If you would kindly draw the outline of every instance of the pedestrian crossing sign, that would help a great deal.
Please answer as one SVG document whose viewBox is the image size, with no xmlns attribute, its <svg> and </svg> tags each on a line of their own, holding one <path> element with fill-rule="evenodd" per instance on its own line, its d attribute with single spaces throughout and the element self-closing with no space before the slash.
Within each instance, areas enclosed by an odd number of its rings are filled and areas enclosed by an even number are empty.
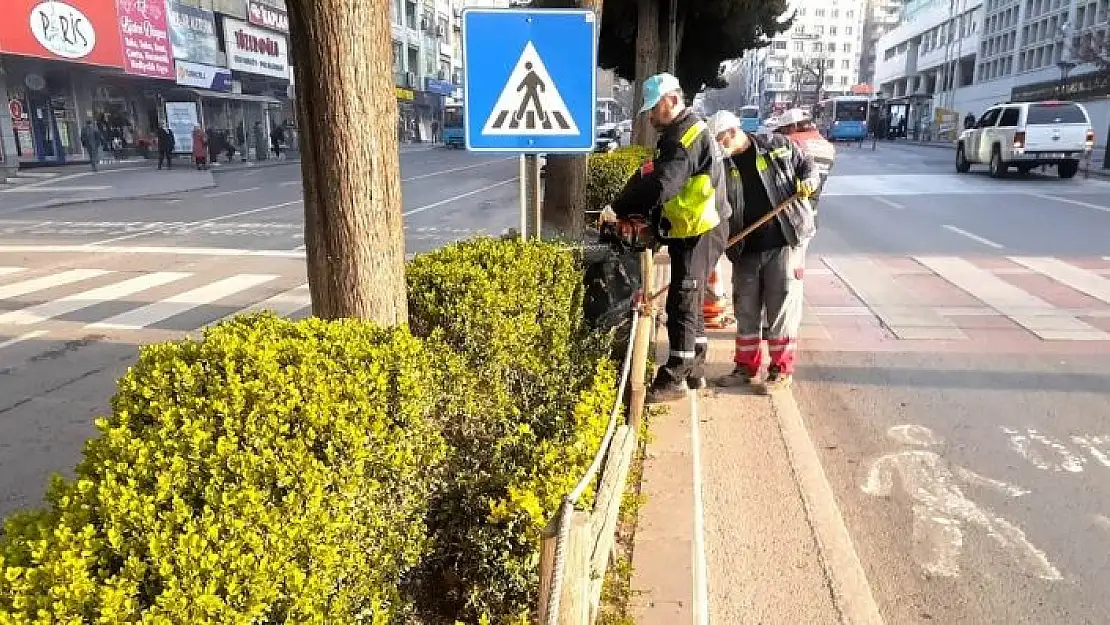
<svg viewBox="0 0 1110 625">
<path fill-rule="evenodd" d="M 464 101 L 466 146 L 473 151 L 532 153 L 564 153 L 593 151 L 595 142 L 595 117 L 597 46 L 596 17 L 592 11 L 557 9 L 464 9 L 463 17 Z"/>
</svg>

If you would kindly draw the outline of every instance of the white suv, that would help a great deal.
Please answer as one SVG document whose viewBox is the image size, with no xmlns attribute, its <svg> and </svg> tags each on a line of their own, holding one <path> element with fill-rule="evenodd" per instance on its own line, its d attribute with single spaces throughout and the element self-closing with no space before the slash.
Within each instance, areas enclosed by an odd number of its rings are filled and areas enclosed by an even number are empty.
<svg viewBox="0 0 1110 625">
<path fill-rule="evenodd" d="M 1072 178 L 1078 172 L 1080 160 L 1089 154 L 1094 144 L 1094 134 L 1088 113 L 1081 104 L 1063 101 L 1036 102 L 1000 104 L 988 109 L 972 128 L 962 132 L 957 142 L 956 168 L 961 174 L 969 171 L 972 164 L 988 164 L 991 176 L 998 178 L 1005 176 L 1011 166 L 1024 175 L 1038 166 L 1053 165 L 1061 178 Z"/>
</svg>

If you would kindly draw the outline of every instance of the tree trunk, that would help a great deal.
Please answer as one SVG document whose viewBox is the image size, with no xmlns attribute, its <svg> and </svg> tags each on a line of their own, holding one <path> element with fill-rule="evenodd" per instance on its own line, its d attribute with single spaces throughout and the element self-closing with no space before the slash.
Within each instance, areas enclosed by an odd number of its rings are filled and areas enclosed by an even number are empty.
<svg viewBox="0 0 1110 625">
<path fill-rule="evenodd" d="M 288 4 L 297 93 L 296 106 L 301 125 L 307 271 L 314 315 L 325 318 L 364 318 L 387 326 L 407 322 L 402 205 L 397 136 L 397 106 L 392 74 L 390 4 L 384 0 L 290 0 Z"/>
<path fill-rule="evenodd" d="M 636 48 L 635 88 L 634 106 L 639 109 L 643 102 L 643 81 L 657 72 L 660 61 L 659 22 L 659 0 L 637 0 L 637 25 Z M 645 115 L 635 117 L 632 142 L 647 147 L 654 147 L 656 141 L 655 132 Z"/>
<path fill-rule="evenodd" d="M 545 230 L 549 236 L 565 235 L 575 239 L 581 237 L 585 229 L 587 204 L 586 188 L 588 172 L 588 155 L 549 155 L 546 160 L 546 173 L 544 177 L 543 217 Z M 598 37 L 600 35 L 603 0 L 567 0 L 566 5 L 570 8 L 592 9 L 596 16 Z"/>
</svg>

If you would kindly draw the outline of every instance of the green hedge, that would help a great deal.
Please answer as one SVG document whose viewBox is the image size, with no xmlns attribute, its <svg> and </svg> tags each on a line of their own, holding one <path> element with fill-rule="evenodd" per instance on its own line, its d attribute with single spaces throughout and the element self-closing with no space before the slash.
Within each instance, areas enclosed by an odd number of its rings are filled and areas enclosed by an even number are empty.
<svg viewBox="0 0 1110 625">
<path fill-rule="evenodd" d="M 616 370 L 607 357 L 608 339 L 590 333 L 584 326 L 581 307 L 582 281 L 579 259 L 569 250 L 556 244 L 476 239 L 418 257 L 408 267 L 410 322 L 413 332 L 447 344 L 463 358 L 447 392 L 455 399 L 453 413 L 444 430 L 450 449 L 445 475 L 449 476 L 433 505 L 430 521 L 434 545 L 414 592 L 426 611 L 447 619 L 502 624 L 527 622 L 538 586 L 538 548 L 541 529 L 590 463 L 602 437 L 615 394 Z"/>
<path fill-rule="evenodd" d="M 636 170 L 644 161 L 651 158 L 652 151 L 642 146 L 630 145 L 605 154 L 593 154 L 589 156 L 587 187 L 587 200 L 588 210 L 599 211 L 613 200 Z"/>
<path fill-rule="evenodd" d="M 429 416 L 437 414 L 437 359 L 405 330 L 381 330 L 358 322 L 285 321 L 267 314 L 240 318 L 208 330 L 201 341 L 184 340 L 146 347 L 119 384 L 111 416 L 96 423 L 101 435 L 88 443 L 74 480 L 54 479 L 45 510 L 18 515 L 7 523 L 0 547 L 0 623 L 149 623 L 153 624 L 372 623 L 406 622 L 405 607 L 396 588 L 425 552 L 425 510 L 446 446 Z"/>
</svg>

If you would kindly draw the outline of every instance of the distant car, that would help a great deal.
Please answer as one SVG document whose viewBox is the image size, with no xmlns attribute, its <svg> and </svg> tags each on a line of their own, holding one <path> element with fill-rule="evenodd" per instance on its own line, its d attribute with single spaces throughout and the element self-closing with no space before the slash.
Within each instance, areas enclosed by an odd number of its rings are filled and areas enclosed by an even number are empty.
<svg viewBox="0 0 1110 625">
<path fill-rule="evenodd" d="M 1059 178 L 1070 179 L 1078 173 L 1080 160 L 1089 155 L 1094 146 L 1095 136 L 1087 110 L 1082 104 L 1064 101 L 1033 102 L 1000 104 L 988 109 L 972 128 L 965 130 L 959 135 L 956 148 L 956 170 L 961 173 L 967 173 L 973 164 L 988 164 L 991 177 L 1004 177 L 1012 166 L 1024 175 L 1039 166 L 1056 166 Z"/>
<path fill-rule="evenodd" d="M 603 124 L 598 127 L 597 135 L 593 152 L 598 153 L 607 153 L 616 150 L 621 144 L 621 133 L 617 124 Z"/>
</svg>

